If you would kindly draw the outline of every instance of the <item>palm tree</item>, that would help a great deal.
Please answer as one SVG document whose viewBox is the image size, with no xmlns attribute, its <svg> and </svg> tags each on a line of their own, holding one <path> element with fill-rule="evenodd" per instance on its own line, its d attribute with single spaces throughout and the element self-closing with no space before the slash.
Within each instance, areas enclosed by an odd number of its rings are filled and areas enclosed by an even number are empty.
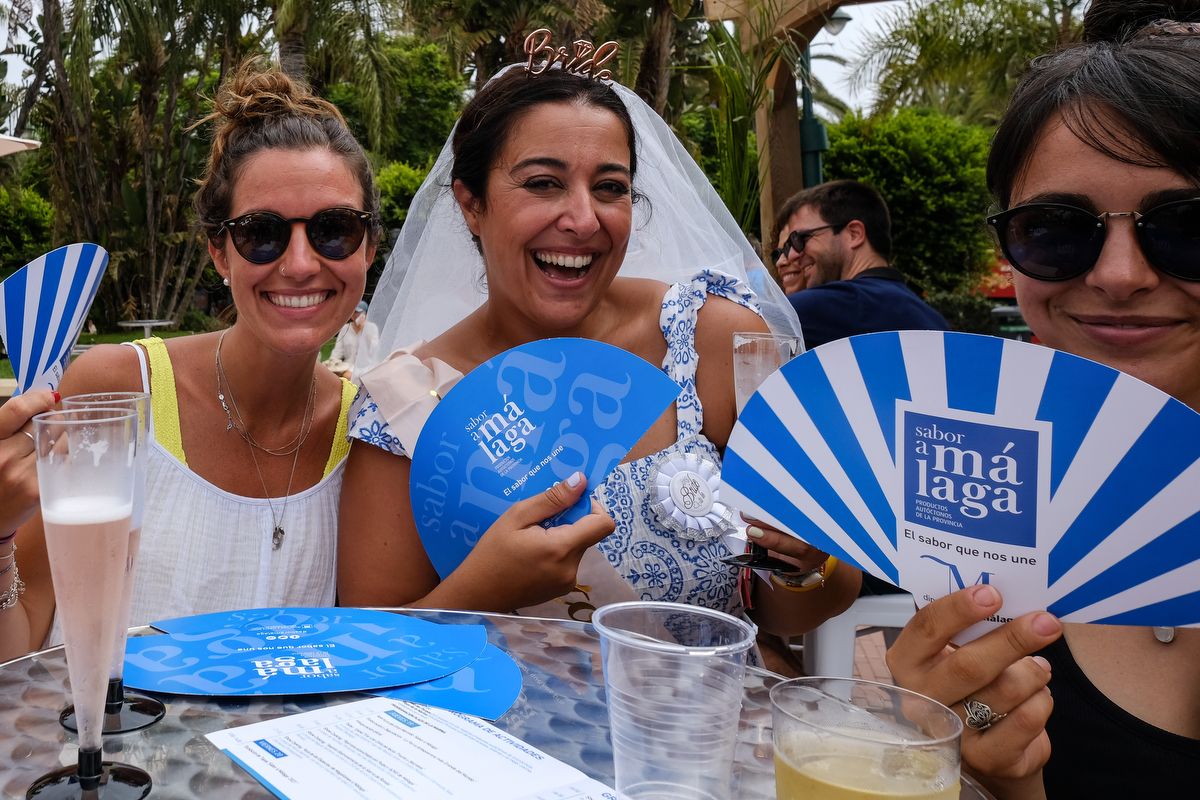
<svg viewBox="0 0 1200 800">
<path fill-rule="evenodd" d="M 133 312 L 158 317 L 175 315 L 189 298 L 206 264 L 202 239 L 192 230 L 189 209 L 193 181 L 203 163 L 204 142 L 184 129 L 203 113 L 204 95 L 212 92 L 220 75 L 217 65 L 232 65 L 245 51 L 262 45 L 251 36 L 225 37 L 230 28 L 238 31 L 245 6 L 222 0 L 194 0 L 186 5 L 170 0 L 104 0 L 97 2 L 43 0 L 38 29 L 30 30 L 31 42 L 19 54 L 34 66 L 34 85 L 27 88 L 21 105 L 47 145 L 45 162 L 56 215 L 56 239 L 98 241 L 113 254 L 99 312 L 128 304 Z M 44 85 L 38 85 L 37 65 L 45 64 Z"/>
<path fill-rule="evenodd" d="M 384 121 L 393 110 L 387 107 L 387 98 L 394 95 L 394 75 L 384 51 L 387 33 L 398 29 L 400 2 L 396 0 L 270 0 L 272 30 L 279 55 L 280 68 L 292 78 L 311 84 L 318 92 L 327 83 L 352 78 L 363 98 L 364 121 L 369 144 L 375 148 L 382 139 Z"/>
<path fill-rule="evenodd" d="M 888 113 L 906 106 L 927 106 L 970 123 L 993 125 L 1003 112 L 1015 82 L 1031 58 L 1075 39 L 1081 30 L 1077 12 L 1086 0 L 911 0 L 888 16 L 881 31 L 870 35 L 862 45 L 853 76 L 856 86 L 875 85 L 877 92 L 873 113 Z"/>
<path fill-rule="evenodd" d="M 523 45 L 526 35 L 539 27 L 547 27 L 555 31 L 558 39 L 565 39 L 574 31 L 578 10 L 590 16 L 601 10 L 593 0 L 577 4 L 563 0 L 399 0 L 407 27 L 444 46 L 457 68 L 466 73 L 473 71 L 479 86 L 506 64 L 525 60 Z"/>
</svg>

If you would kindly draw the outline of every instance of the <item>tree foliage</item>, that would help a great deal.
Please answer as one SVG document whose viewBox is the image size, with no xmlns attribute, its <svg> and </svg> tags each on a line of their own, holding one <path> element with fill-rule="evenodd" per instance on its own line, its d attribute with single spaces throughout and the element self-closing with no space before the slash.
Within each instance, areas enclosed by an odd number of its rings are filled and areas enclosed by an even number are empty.
<svg viewBox="0 0 1200 800">
<path fill-rule="evenodd" d="M 603 3 L 593 0 L 576 3 L 563 0 L 402 0 L 400 4 L 409 29 L 419 30 L 446 51 L 460 73 L 474 72 L 477 82 L 485 81 L 506 64 L 525 60 L 522 44 L 527 34 L 540 27 L 547 27 L 557 32 L 561 39 L 568 40 L 577 29 L 574 23 L 579 16 L 603 16 Z M 590 27 L 587 23 L 595 20 L 586 20 L 583 28 Z"/>
<path fill-rule="evenodd" d="M 722 200 L 747 236 L 754 240 L 760 238 L 760 202 L 763 169 L 755 135 L 756 115 L 759 108 L 772 101 L 769 83 L 776 66 L 782 63 L 788 64 L 792 75 L 805 75 L 802 65 L 804 42 L 793 35 L 780 34 L 778 21 L 783 15 L 784 5 L 776 0 L 763 0 L 738 19 L 733 30 L 723 24 L 704 24 L 705 46 L 694 64 L 687 64 L 676 68 L 704 81 L 707 90 L 694 96 L 675 126 L 682 139 L 687 142 Z M 697 112 L 702 112 L 706 119 L 698 119 Z"/>
<path fill-rule="evenodd" d="M 47 66 L 44 89 L 32 107 L 31 124 L 45 142 L 43 162 L 50 176 L 50 198 L 55 209 L 55 241 L 89 240 L 102 244 L 113 254 L 109 274 L 96 305 L 97 316 L 110 321 L 121 313 L 173 317 L 190 298 L 207 262 L 203 244 L 191 227 L 189 206 L 193 182 L 203 162 L 205 143 L 183 129 L 204 112 L 203 93 L 212 91 L 226 52 L 221 34 L 235 9 L 220 9 L 216 0 L 199 0 L 186 6 L 167 0 L 112 0 L 90 3 L 44 0 L 40 26 L 34 33 L 34 50 L 25 55 L 36 63 L 44 55 Z"/>
<path fill-rule="evenodd" d="M 872 117 L 850 116 L 831 128 L 826 170 L 828 179 L 854 178 L 874 186 L 883 196 L 891 211 L 895 264 L 920 289 L 932 296 L 937 293 L 971 293 L 989 266 L 994 248 L 982 222 L 990 201 L 984 176 L 990 136 L 986 130 L 929 110 L 905 110 L 893 115 Z"/>
<path fill-rule="evenodd" d="M 0 280 L 51 248 L 51 230 L 53 215 L 50 204 L 33 190 L 18 186 L 0 186 Z"/>
<path fill-rule="evenodd" d="M 710 61 L 705 73 L 709 81 L 709 101 L 710 127 L 715 148 L 714 171 L 708 173 L 719 195 L 744 231 L 753 234 L 759 223 L 760 166 L 757 148 L 753 146 L 756 109 L 766 100 L 768 77 L 780 56 L 779 48 L 768 45 L 765 52 L 755 51 L 748 52 L 742 48 L 736 34 L 719 24 L 709 27 Z"/>
<path fill-rule="evenodd" d="M 358 87 L 360 104 L 359 114 L 364 126 L 363 143 L 378 148 L 393 117 L 405 111 L 395 104 L 396 91 L 394 66 L 386 51 L 390 40 L 389 33 L 398 29 L 398 0 L 267 0 L 257 0 L 255 5 L 268 7 L 272 24 L 269 30 L 278 49 L 281 68 L 291 76 L 308 82 L 320 94 L 332 83 L 350 80 Z"/>
<path fill-rule="evenodd" d="M 383 160 L 405 162 L 411 165 L 424 165 L 436 156 L 453 126 L 463 105 L 467 81 L 453 66 L 444 50 L 436 44 L 409 36 L 387 38 L 380 50 L 390 77 L 386 106 L 396 111 L 371 149 Z M 326 87 L 324 95 L 342 111 L 355 134 L 363 141 L 367 141 L 369 119 L 366 107 L 368 103 L 362 85 L 349 76 Z"/>
<path fill-rule="evenodd" d="M 428 168 L 415 168 L 403 162 L 394 162 L 380 169 L 376 177 L 381 197 L 381 214 L 385 230 L 399 229 L 406 218 L 408 209 L 415 194 L 428 173 Z"/>
<path fill-rule="evenodd" d="M 859 87 L 870 85 L 877 89 L 873 113 L 886 114 L 910 106 L 929 107 L 971 123 L 994 124 L 1002 113 L 1017 79 L 1030 59 L 1077 38 L 1082 24 L 1076 13 L 1085 0 L 910 0 L 886 18 L 880 30 L 868 36 L 862 45 L 853 78 Z"/>
<path fill-rule="evenodd" d="M 463 81 L 431 47 L 409 46 L 388 33 L 394 27 L 393 0 L 254 0 L 248 4 L 220 0 L 43 0 L 41 16 L 20 21 L 23 37 L 8 50 L 25 64 L 17 70 L 23 83 L 6 90 L 0 103 L 11 132 L 41 138 L 45 147 L 30 156 L 41 168 L 37 187 L 53 204 L 52 245 L 79 240 L 97 241 L 111 251 L 113 260 L 92 312 L 101 324 L 132 316 L 176 318 L 188 308 L 196 289 L 217 280 L 209 267 L 204 238 L 194 224 L 190 202 L 207 153 L 209 131 L 188 128 L 205 114 L 222 77 L 248 55 L 302 55 L 304 74 L 318 93 L 335 94 L 345 85 L 350 115 L 364 143 L 382 149 L 377 161 L 400 158 L 422 165 L 446 136 L 461 99 Z"/>
</svg>

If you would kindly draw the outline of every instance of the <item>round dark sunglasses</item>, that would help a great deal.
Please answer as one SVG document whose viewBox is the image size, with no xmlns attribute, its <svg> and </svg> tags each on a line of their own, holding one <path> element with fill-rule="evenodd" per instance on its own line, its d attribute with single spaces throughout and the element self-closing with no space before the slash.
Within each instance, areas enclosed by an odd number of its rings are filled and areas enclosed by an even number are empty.
<svg viewBox="0 0 1200 800">
<path fill-rule="evenodd" d="M 1046 281 L 1065 281 L 1081 276 L 1093 268 L 1099 259 L 1108 233 L 1107 224 L 1111 217 L 1130 217 L 1134 222 L 1136 238 L 1147 261 L 1161 273 L 1186 281 L 1200 281 L 1200 197 L 1163 203 L 1144 212 L 1109 212 L 1098 214 L 1073 206 L 1054 203 L 1034 203 L 1018 206 L 987 218 L 987 222 L 993 229 L 1003 253 L 1014 269 L 1031 278 Z"/>
<path fill-rule="evenodd" d="M 790 233 L 782 247 L 773 249 L 771 253 L 772 262 L 776 262 L 782 257 L 787 255 L 790 250 L 798 254 L 804 251 L 809 240 L 819 232 L 828 229 L 833 229 L 836 234 L 846 225 L 824 225 L 802 231 L 798 230 Z"/>
<path fill-rule="evenodd" d="M 282 256 L 290 243 L 293 225 L 303 221 L 309 243 L 321 256 L 333 260 L 345 259 L 357 251 L 366 235 L 368 224 L 372 217 L 370 213 L 348 208 L 329 208 L 318 212 L 311 217 L 286 219 L 274 213 L 262 211 L 253 212 L 221 222 L 217 233 L 228 231 L 234 248 L 246 260 L 256 264 L 265 264 L 276 260 Z"/>
</svg>

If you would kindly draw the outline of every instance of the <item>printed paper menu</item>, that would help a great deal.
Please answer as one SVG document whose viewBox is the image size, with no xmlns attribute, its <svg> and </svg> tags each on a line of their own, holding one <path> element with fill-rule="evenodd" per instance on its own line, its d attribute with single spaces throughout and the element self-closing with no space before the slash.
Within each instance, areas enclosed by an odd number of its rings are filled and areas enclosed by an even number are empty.
<svg viewBox="0 0 1200 800">
<path fill-rule="evenodd" d="M 374 698 L 211 733 L 206 737 L 278 797 L 287 800 L 326 800 L 331 797 L 401 800 L 479 800 L 618 800 L 615 792 L 568 765 L 475 717 L 413 703 L 383 698 Z"/>
</svg>

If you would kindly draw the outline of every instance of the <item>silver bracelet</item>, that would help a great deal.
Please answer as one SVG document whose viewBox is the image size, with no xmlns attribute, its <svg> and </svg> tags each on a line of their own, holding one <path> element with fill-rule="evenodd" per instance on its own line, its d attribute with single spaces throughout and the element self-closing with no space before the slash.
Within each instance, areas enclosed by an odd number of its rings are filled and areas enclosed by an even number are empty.
<svg viewBox="0 0 1200 800">
<path fill-rule="evenodd" d="M 19 576 L 19 572 L 14 561 L 13 568 L 14 574 L 12 582 L 10 586 L 0 597 L 0 611 L 7 610 L 17 605 L 20 597 L 24 592 L 26 586 Z"/>
</svg>

